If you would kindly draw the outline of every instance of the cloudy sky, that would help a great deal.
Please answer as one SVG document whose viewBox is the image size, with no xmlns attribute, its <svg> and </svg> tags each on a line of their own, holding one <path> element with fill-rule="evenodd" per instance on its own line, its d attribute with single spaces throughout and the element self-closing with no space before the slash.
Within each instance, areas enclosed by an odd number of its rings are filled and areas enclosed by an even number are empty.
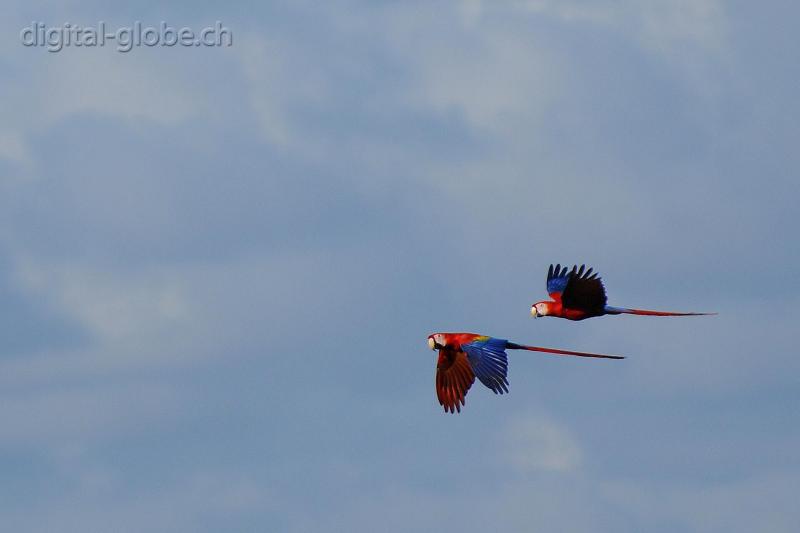
<svg viewBox="0 0 800 533">
<path fill-rule="evenodd" d="M 95 1 L 11 2 L 6 2 L 0 35 L 0 515 L 8 531 L 290 531 L 790 532 L 800 520 L 795 491 L 800 481 L 800 361 L 795 343 L 800 303 L 798 225 L 800 113 L 799 8 L 793 2 L 655 1 L 277 2 L 216 6 L 187 2 L 114 6 Z M 425 344 L 433 331 L 474 331 L 527 343 L 629 355 L 622 363 L 511 353 L 509 395 L 498 397 L 476 384 L 461 415 L 444 415 L 433 390 L 435 356 Z M 200 29 L 219 20 L 234 34 L 231 47 L 67 48 L 57 53 L 20 44 L 20 31 L 31 23 L 96 25 L 102 19 L 110 29 L 141 23 Z M 603 274 L 611 304 L 659 309 L 720 311 L 716 318 L 607 317 L 579 323 L 528 317 L 529 305 L 542 297 L 549 263 L 589 263 Z"/>
</svg>

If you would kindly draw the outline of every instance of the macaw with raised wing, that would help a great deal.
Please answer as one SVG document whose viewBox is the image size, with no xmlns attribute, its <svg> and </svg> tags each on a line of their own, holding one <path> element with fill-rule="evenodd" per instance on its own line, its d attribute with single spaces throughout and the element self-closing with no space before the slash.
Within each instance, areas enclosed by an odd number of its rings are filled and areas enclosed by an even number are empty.
<svg viewBox="0 0 800 533">
<path fill-rule="evenodd" d="M 508 392 L 509 383 L 507 379 L 508 362 L 505 350 L 510 349 L 534 351 L 560 355 L 568 355 L 593 358 L 624 359 L 624 356 L 598 354 L 516 344 L 507 340 L 471 333 L 435 333 L 428 336 L 428 344 L 431 349 L 439 352 L 435 381 L 438 400 L 446 412 L 460 412 L 461 406 L 465 404 L 465 396 L 477 377 L 482 383 L 496 394 L 502 394 Z"/>
<path fill-rule="evenodd" d="M 626 314 L 658 316 L 687 316 L 713 315 L 717 313 L 677 312 L 671 312 L 615 307 L 607 305 L 607 299 L 602 280 L 592 268 L 586 270 L 583 264 L 579 269 L 575 264 L 571 270 L 558 264 L 555 267 L 551 264 L 548 270 L 547 283 L 547 291 L 552 299 L 551 301 L 541 301 L 531 305 L 531 315 L 535 318 L 546 316 L 552 316 L 576 321 L 596 316 Z"/>
</svg>

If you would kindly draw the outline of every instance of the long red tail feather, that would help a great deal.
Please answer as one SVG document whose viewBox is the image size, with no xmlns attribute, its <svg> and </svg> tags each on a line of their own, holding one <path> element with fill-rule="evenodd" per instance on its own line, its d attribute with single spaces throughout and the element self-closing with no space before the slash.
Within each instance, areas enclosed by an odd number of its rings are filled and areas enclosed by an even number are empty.
<svg viewBox="0 0 800 533">
<path fill-rule="evenodd" d="M 516 343 L 508 343 L 507 349 L 517 349 L 547 353 L 559 355 L 569 355 L 573 356 L 597 358 L 618 359 L 624 359 L 624 356 L 600 354 L 565 350 L 550 348 L 531 346 L 515 344 Z"/>
<path fill-rule="evenodd" d="M 716 315 L 719 313 L 695 312 L 674 312 L 658 311 L 638 309 L 611 307 L 610 310 L 610 314 L 614 314 L 618 313 L 638 315 L 655 316 L 699 316 Z"/>
</svg>

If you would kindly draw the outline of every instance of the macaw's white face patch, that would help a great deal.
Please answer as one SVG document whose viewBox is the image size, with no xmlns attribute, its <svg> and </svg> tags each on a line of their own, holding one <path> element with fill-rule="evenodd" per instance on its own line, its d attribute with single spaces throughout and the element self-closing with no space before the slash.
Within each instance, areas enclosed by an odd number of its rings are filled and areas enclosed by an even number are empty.
<svg viewBox="0 0 800 533">
<path fill-rule="evenodd" d="M 431 349 L 434 350 L 438 349 L 445 345 L 445 338 L 443 334 L 437 333 L 439 334 L 433 334 L 428 337 L 428 344 Z"/>
</svg>

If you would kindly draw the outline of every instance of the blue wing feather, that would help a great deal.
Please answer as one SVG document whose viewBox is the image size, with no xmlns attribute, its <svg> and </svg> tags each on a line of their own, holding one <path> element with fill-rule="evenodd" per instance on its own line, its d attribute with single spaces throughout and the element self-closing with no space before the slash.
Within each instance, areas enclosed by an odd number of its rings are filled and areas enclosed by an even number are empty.
<svg viewBox="0 0 800 533">
<path fill-rule="evenodd" d="M 567 267 L 563 267 L 559 264 L 554 267 L 551 264 L 548 271 L 547 282 L 547 291 L 550 295 L 563 293 L 570 279 L 569 273 Z"/>
<path fill-rule="evenodd" d="M 461 349 L 465 352 L 475 375 L 482 383 L 496 394 L 502 394 L 508 391 L 507 371 L 508 365 L 505 351 L 508 341 L 503 339 L 487 338 L 489 339 L 478 340 L 462 345 Z"/>
</svg>

